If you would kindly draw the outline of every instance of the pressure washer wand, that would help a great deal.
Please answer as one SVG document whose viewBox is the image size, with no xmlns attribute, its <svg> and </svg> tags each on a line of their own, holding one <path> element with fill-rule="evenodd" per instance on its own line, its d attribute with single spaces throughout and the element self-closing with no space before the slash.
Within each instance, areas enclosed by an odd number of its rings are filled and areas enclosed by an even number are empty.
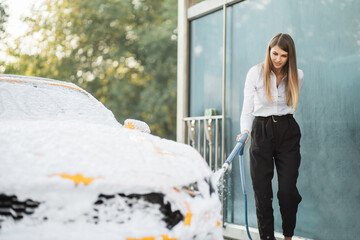
<svg viewBox="0 0 360 240">
<path fill-rule="evenodd" d="M 244 194 L 245 214 L 245 225 L 247 233 L 249 239 L 252 240 L 250 233 L 248 224 L 247 207 L 247 197 L 245 180 L 244 167 L 243 162 L 243 158 L 244 144 L 248 136 L 248 134 L 247 133 L 243 133 L 243 134 L 230 154 L 226 160 L 222 167 L 222 171 L 224 174 L 227 170 L 229 166 L 237 154 L 241 155 L 240 156 L 240 160 L 239 161 L 241 178 L 243 194 Z"/>
<path fill-rule="evenodd" d="M 248 136 L 248 134 L 247 133 L 243 133 L 243 134 L 230 154 L 226 160 L 222 167 L 223 172 L 225 173 L 227 170 L 229 166 L 237 154 L 241 151 L 243 151 L 244 146 L 243 146 Z"/>
</svg>

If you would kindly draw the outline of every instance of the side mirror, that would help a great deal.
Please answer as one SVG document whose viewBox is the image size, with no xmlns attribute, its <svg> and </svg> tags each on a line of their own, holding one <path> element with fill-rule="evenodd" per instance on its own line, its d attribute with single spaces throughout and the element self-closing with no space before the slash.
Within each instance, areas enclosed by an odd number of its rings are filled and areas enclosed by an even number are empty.
<svg viewBox="0 0 360 240">
<path fill-rule="evenodd" d="M 139 120 L 131 119 L 126 119 L 124 122 L 124 127 L 130 129 L 138 130 L 145 133 L 151 133 L 149 126 L 144 122 Z"/>
</svg>

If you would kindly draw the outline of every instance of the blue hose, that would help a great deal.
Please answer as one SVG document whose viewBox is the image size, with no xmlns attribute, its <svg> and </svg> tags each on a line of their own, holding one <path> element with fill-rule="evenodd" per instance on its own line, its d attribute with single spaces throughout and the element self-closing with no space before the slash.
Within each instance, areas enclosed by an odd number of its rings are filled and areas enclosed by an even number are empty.
<svg viewBox="0 0 360 240">
<path fill-rule="evenodd" d="M 240 172 L 241 176 L 242 188 L 244 196 L 245 212 L 245 223 L 247 234 L 249 239 L 252 240 L 249 230 L 248 222 L 247 205 L 247 198 L 246 187 L 245 178 L 243 162 L 243 147 L 239 152 L 240 158 L 240 162 L 239 160 L 240 166 Z"/>
</svg>

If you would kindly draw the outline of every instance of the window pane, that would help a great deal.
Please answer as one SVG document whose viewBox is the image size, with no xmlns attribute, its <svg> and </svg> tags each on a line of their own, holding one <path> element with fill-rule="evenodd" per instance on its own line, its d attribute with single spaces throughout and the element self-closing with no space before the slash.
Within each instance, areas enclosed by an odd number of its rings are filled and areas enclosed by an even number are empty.
<svg viewBox="0 0 360 240">
<path fill-rule="evenodd" d="M 191 33 L 190 31 L 190 116 L 203 116 L 205 108 L 216 108 L 217 114 L 221 114 L 222 102 L 222 86 L 223 38 L 223 25 L 222 21 L 223 17 L 222 11 L 218 11 L 210 15 L 194 20 L 190 24 Z"/>
</svg>

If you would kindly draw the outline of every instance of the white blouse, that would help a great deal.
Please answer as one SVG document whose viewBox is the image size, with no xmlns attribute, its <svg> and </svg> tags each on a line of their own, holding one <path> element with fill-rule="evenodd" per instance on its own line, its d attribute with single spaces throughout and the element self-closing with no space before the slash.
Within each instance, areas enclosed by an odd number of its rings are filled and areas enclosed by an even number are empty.
<svg viewBox="0 0 360 240">
<path fill-rule="evenodd" d="M 265 117 L 273 115 L 279 115 L 294 114 L 295 110 L 294 108 L 290 107 L 286 104 L 285 89 L 285 84 L 282 78 L 277 88 L 276 83 L 276 78 L 275 73 L 271 72 L 270 76 L 272 96 L 274 101 L 272 104 L 269 103 L 266 97 L 264 85 L 264 73 L 261 64 L 251 67 L 247 75 L 244 90 L 244 97 L 243 106 L 241 114 L 240 121 L 241 133 L 245 130 L 251 132 L 252 124 L 253 120 L 255 116 L 261 116 Z M 299 91 L 301 89 L 303 82 L 303 71 L 298 68 Z"/>
</svg>

